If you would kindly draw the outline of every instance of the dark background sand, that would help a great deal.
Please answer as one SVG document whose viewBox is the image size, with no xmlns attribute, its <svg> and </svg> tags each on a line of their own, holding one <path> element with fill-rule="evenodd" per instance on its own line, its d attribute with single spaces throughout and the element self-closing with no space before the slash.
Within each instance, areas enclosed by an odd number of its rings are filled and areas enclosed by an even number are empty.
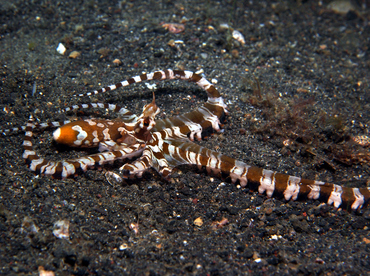
<svg viewBox="0 0 370 276">
<path fill-rule="evenodd" d="M 370 100 L 369 91 L 370 43 L 369 2 L 358 1 L 357 11 L 334 13 L 326 1 L 18 1 L 2 1 L 0 8 L 0 48 L 1 70 L 0 102 L 2 129 L 24 125 L 31 112 L 41 121 L 66 119 L 56 112 L 72 104 L 98 101 L 124 105 L 137 114 L 145 103 L 151 102 L 152 93 L 143 83 L 91 98 L 73 98 L 72 94 L 90 91 L 145 72 L 168 68 L 204 71 L 205 78 L 217 80 L 217 87 L 224 96 L 230 111 L 223 134 L 212 136 L 201 144 L 251 164 L 289 174 L 356 187 L 369 185 L 369 148 L 352 141 L 360 134 L 369 139 Z M 92 170 L 74 179 L 56 180 L 43 176 L 36 177 L 27 169 L 22 158 L 23 132 L 1 138 L 0 195 L 0 275 L 37 275 L 40 266 L 59 275 L 178 275 L 182 274 L 211 275 L 251 274 L 256 275 L 288 274 L 301 275 L 367 275 L 370 271 L 370 212 L 367 208 L 359 213 L 352 213 L 314 202 L 286 202 L 251 193 L 214 177 L 185 168 L 175 174 L 169 184 L 152 172 L 141 180 L 115 185 L 107 183 L 104 170 Z M 202 104 L 207 98 L 202 90 L 184 82 L 157 83 L 156 98 L 161 110 L 160 118 L 185 112 Z M 51 131 L 46 131 L 37 136 L 38 151 L 41 155 L 60 159 L 87 154 L 83 152 L 64 151 L 57 154 L 55 146 L 51 144 Z M 54 223 L 63 219 L 70 223 L 68 240 L 57 239 L 52 233 Z M 186 31 L 174 35 L 160 26 L 162 22 L 184 23 Z M 220 24 L 226 24 L 244 34 L 246 44 L 242 45 L 231 38 L 231 30 L 223 29 Z M 112 118 L 116 115 L 88 110 L 84 115 Z M 60 42 L 68 48 L 65 55 L 58 54 L 55 49 Z M 129 227 L 131 223 L 137 223 L 140 231 L 136 235 Z M 215 230 L 214 225 L 226 218 L 229 223 Z M 74 59 L 67 56 L 74 50 L 81 55 Z M 193 225 L 198 217 L 203 221 L 201 227 Z M 119 59 L 123 64 L 115 66 L 114 59 Z"/>
</svg>

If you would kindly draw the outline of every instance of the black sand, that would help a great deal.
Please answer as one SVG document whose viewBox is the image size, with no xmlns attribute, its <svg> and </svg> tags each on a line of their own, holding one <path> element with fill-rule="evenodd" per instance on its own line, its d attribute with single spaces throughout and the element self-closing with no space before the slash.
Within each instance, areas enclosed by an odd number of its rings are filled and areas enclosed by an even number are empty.
<svg viewBox="0 0 370 276">
<path fill-rule="evenodd" d="M 168 68 L 203 71 L 206 78 L 215 80 L 229 107 L 230 113 L 225 123 L 223 134 L 210 137 L 201 144 L 251 164 L 281 172 L 353 187 L 370 186 L 369 124 L 370 117 L 369 70 L 369 43 L 370 31 L 368 1 L 357 1 L 366 8 L 338 14 L 327 8 L 327 1 L 270 1 L 148 1 L 2 1 L 0 9 L 0 47 L 1 71 L 0 101 L 2 129 L 24 125 L 32 112 L 39 121 L 67 119 L 56 111 L 73 104 L 88 102 L 106 102 L 124 105 L 137 114 L 145 103 L 151 101 L 152 93 L 144 83 L 91 98 L 73 98 L 72 94 L 90 91 L 145 72 Z M 105 175 L 106 170 L 117 170 L 119 165 L 89 171 L 74 179 L 58 180 L 35 175 L 27 169 L 22 158 L 23 133 L 19 132 L 9 136 L 1 137 L 0 228 L 0 275 L 38 275 L 40 267 L 59 275 L 178 275 L 183 274 L 206 275 L 368 275 L 370 271 L 370 209 L 354 213 L 313 202 L 287 202 L 258 195 L 192 169 L 182 167 L 168 184 L 154 172 L 146 174 L 143 179 L 115 185 L 108 184 Z M 183 81 L 158 83 L 155 91 L 158 104 L 162 110 L 161 118 L 185 112 L 202 104 L 206 98 L 204 91 Z M 62 151 L 51 144 L 51 130 L 37 134 L 36 144 L 40 155 L 58 159 L 89 154 L 84 151 Z M 69 239 L 58 239 L 52 234 L 54 223 L 61 220 L 69 221 Z M 161 27 L 162 22 L 183 23 L 186 29 L 177 35 Z M 230 29 L 222 28 L 221 24 L 226 24 L 245 35 L 245 46 L 232 38 Z M 112 118 L 116 115 L 92 110 L 79 115 Z M 65 55 L 58 54 L 55 47 L 62 42 L 67 48 Z M 67 58 L 73 50 L 82 54 L 75 58 Z M 138 224 L 138 234 L 129 228 L 131 223 Z M 362 146 L 358 142 L 358 135 L 364 135 Z M 114 59 L 119 59 L 123 64 L 115 66 Z M 218 225 L 224 218 L 229 222 L 224 225 Z"/>
</svg>

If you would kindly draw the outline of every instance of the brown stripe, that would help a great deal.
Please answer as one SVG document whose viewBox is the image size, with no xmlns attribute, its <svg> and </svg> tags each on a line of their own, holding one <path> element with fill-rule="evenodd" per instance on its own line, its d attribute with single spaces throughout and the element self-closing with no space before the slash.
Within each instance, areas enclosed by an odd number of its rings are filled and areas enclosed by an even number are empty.
<svg viewBox="0 0 370 276">
<path fill-rule="evenodd" d="M 30 155 L 26 158 L 30 161 L 37 160 L 41 158 L 36 154 L 34 155 Z"/>
<path fill-rule="evenodd" d="M 276 173 L 275 176 L 275 184 L 274 197 L 277 193 L 278 196 L 283 196 L 286 189 L 287 189 L 288 183 L 289 175 L 282 174 L 280 173 Z"/>
<path fill-rule="evenodd" d="M 225 112 L 224 113 L 224 108 L 219 105 L 212 104 L 208 102 L 207 101 L 204 105 L 205 109 L 206 108 L 216 116 L 221 119 L 224 116 Z"/>
<path fill-rule="evenodd" d="M 162 173 L 162 177 L 166 179 L 168 179 L 169 174 L 170 176 L 171 170 L 167 169 L 163 169 Z"/>
<path fill-rule="evenodd" d="M 230 174 L 230 172 L 235 166 L 235 160 L 227 156 L 223 155 L 222 157 L 221 155 L 221 163 L 219 165 L 220 168 L 222 173 L 225 174 Z M 220 159 L 218 158 L 217 158 L 218 160 Z"/>
<path fill-rule="evenodd" d="M 186 160 L 187 163 L 184 164 L 193 164 L 190 160 L 187 154 L 187 151 L 179 148 L 175 148 L 175 154 L 174 152 L 175 156 L 174 154 L 175 160 L 177 156 L 178 157 L 177 160 L 179 160 L 179 158 L 184 159 L 182 160 Z M 195 154 L 195 159 L 197 159 L 198 155 L 199 154 L 195 153 L 196 155 Z M 166 143 L 166 147 L 165 147 L 168 153 L 168 146 Z M 203 165 L 201 164 L 196 164 L 199 165 Z"/>
<path fill-rule="evenodd" d="M 194 73 L 192 76 L 191 80 L 189 81 L 196 82 L 197 82 L 201 79 L 203 78 L 199 75 Z"/>
<path fill-rule="evenodd" d="M 119 88 L 123 86 L 123 84 L 122 83 L 118 83 L 115 85 L 117 89 L 118 88 Z"/>
<path fill-rule="evenodd" d="M 75 169 L 75 173 L 80 173 L 77 171 L 83 172 L 81 168 L 81 164 L 77 161 L 70 161 L 72 162 L 67 162 L 73 165 Z"/>
<path fill-rule="evenodd" d="M 150 166 L 150 163 L 148 157 L 145 157 L 140 160 L 141 162 L 141 163 L 145 164 L 144 165 L 144 169 L 147 168 L 151 167 Z"/>
<path fill-rule="evenodd" d="M 206 91 L 212 96 L 210 97 L 220 97 L 220 93 L 219 92 L 215 87 L 216 86 L 211 85 Z"/>
<path fill-rule="evenodd" d="M 174 74 L 182 77 L 185 76 L 185 72 L 181 70 L 173 70 Z"/>
<path fill-rule="evenodd" d="M 63 166 L 59 161 L 56 165 L 55 172 L 52 176 L 53 178 L 60 179 L 62 178 Z"/>
<path fill-rule="evenodd" d="M 162 78 L 162 74 L 161 73 L 157 71 L 157 73 L 156 71 L 153 75 L 153 80 L 160 80 Z"/>
<path fill-rule="evenodd" d="M 131 78 L 126 81 L 130 84 L 132 84 L 136 82 L 133 78 Z"/>
<path fill-rule="evenodd" d="M 147 74 L 142 74 L 141 76 L 140 74 L 140 79 L 143 81 L 147 80 Z"/>
<path fill-rule="evenodd" d="M 342 193 L 341 197 L 342 199 L 342 203 L 341 207 L 346 209 L 347 208 L 349 207 L 355 202 L 356 198 L 354 195 L 353 189 L 352 188 L 342 187 L 343 192 Z"/>
<path fill-rule="evenodd" d="M 89 157 L 93 159 L 95 164 L 94 165 L 100 162 L 100 161 L 104 161 L 106 159 L 102 156 L 104 155 L 98 154 L 96 155 L 91 155 L 86 157 Z"/>
<path fill-rule="evenodd" d="M 308 194 L 311 192 L 311 188 L 307 185 L 313 185 L 314 181 L 305 179 L 301 179 L 300 186 L 300 188 L 298 196 L 299 199 L 307 199 Z"/>
<path fill-rule="evenodd" d="M 112 152 L 115 157 L 119 159 L 120 158 L 124 156 L 124 153 L 120 151 L 114 151 Z"/>
<path fill-rule="evenodd" d="M 26 135 L 24 138 L 25 141 L 32 141 L 32 136 L 30 136 Z M 32 142 L 31 143 L 32 145 Z"/>
<path fill-rule="evenodd" d="M 44 173 L 40 171 L 43 166 L 48 165 L 49 162 L 45 160 L 43 160 L 43 162 L 39 164 L 35 167 L 35 170 L 34 170 L 36 174 L 37 174 Z M 47 168 L 46 166 L 45 170 Z"/>
<path fill-rule="evenodd" d="M 163 143 L 162 151 L 169 154 L 169 144 L 165 142 L 166 143 Z M 176 155 L 176 152 L 175 153 Z"/>
<path fill-rule="evenodd" d="M 248 183 L 247 187 L 253 191 L 258 191 L 258 187 L 260 186 L 260 180 L 262 176 L 262 168 L 254 167 L 250 167 L 248 170 L 247 175 Z"/>
</svg>

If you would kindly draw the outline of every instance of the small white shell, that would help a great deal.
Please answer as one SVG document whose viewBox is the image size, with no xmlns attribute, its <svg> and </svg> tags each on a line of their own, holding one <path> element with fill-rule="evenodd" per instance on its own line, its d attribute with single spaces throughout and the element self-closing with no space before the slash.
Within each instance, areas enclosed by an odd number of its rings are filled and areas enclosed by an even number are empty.
<svg viewBox="0 0 370 276">
<path fill-rule="evenodd" d="M 232 34 L 233 38 L 238 41 L 242 44 L 244 45 L 245 44 L 245 40 L 243 35 L 240 32 L 236 30 L 234 30 Z"/>
<path fill-rule="evenodd" d="M 59 54 L 64 55 L 64 54 L 66 51 L 66 47 L 61 43 L 59 43 L 57 48 L 56 49 Z"/>
<path fill-rule="evenodd" d="M 54 227 L 53 234 L 54 236 L 60 239 L 69 239 L 69 221 L 63 220 L 59 220 L 54 223 Z"/>
<path fill-rule="evenodd" d="M 227 30 L 231 27 L 226 23 L 221 23 L 223 24 L 220 24 L 219 28 L 222 30 Z"/>
</svg>

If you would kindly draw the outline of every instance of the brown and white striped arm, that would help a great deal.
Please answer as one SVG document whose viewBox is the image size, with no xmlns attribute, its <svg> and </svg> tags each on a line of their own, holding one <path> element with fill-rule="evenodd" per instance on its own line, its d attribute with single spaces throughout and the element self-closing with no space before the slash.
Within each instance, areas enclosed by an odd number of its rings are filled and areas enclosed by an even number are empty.
<svg viewBox="0 0 370 276">
<path fill-rule="evenodd" d="M 335 184 L 305 179 L 298 177 L 283 174 L 273 171 L 247 165 L 246 163 L 239 161 L 222 154 L 210 150 L 193 143 L 184 143 L 174 140 L 165 147 L 163 147 L 173 159 L 173 163 L 177 162 L 183 164 L 195 165 L 206 168 L 207 172 L 215 174 L 221 177 L 228 177 L 234 183 L 239 182 L 241 187 L 248 187 L 250 190 L 257 191 L 262 194 L 265 193 L 269 197 L 283 198 L 286 200 L 297 200 L 310 199 L 322 201 L 337 208 L 339 207 L 348 208 L 355 210 L 369 205 L 370 201 L 370 188 L 351 188 L 345 187 Z"/>
<path fill-rule="evenodd" d="M 203 107 L 197 109 L 196 111 L 190 112 L 181 116 L 175 117 L 171 120 L 158 120 L 153 131 L 162 130 L 166 128 L 180 127 L 185 125 L 189 128 L 188 132 L 183 134 L 188 135 L 194 133 L 192 129 L 195 123 L 203 127 L 201 129 L 207 129 L 211 127 L 216 131 L 220 131 L 220 120 L 228 113 L 226 105 L 218 90 L 208 80 L 201 76 L 190 71 L 173 70 L 167 69 L 168 70 L 158 71 L 151 73 L 145 73 L 141 75 L 133 77 L 129 79 L 116 84 L 105 87 L 88 93 L 75 95 L 81 97 L 94 95 L 114 90 L 118 88 L 145 81 L 149 81 L 153 80 L 157 81 L 168 80 L 174 80 L 179 79 L 193 82 L 206 91 L 208 98 Z M 199 131 L 197 131 L 196 138 L 200 136 Z"/>
<path fill-rule="evenodd" d="M 32 139 L 33 135 L 33 131 L 34 127 L 32 115 L 27 124 L 25 138 L 23 144 L 24 151 L 23 156 L 31 171 L 35 172 L 37 174 L 41 174 L 50 175 L 54 178 L 65 178 L 70 176 L 74 176 L 91 168 L 116 161 L 115 160 L 131 159 L 141 155 L 145 147 L 145 143 L 137 143 L 133 145 L 123 147 L 119 150 L 109 151 L 69 160 L 57 161 L 52 161 L 39 157 L 33 147 Z"/>
</svg>

